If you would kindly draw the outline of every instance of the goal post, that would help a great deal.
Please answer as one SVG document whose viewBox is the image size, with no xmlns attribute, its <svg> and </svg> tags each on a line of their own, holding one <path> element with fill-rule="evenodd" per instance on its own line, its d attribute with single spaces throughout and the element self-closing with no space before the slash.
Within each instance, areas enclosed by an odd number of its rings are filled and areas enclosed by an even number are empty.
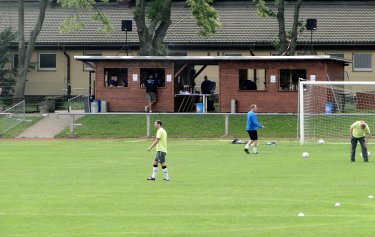
<svg viewBox="0 0 375 237">
<path fill-rule="evenodd" d="M 316 143 L 321 139 L 330 142 L 349 142 L 349 129 L 351 124 L 356 121 L 361 120 L 366 121 L 370 128 L 375 128 L 375 82 L 363 81 L 300 81 L 299 85 L 298 104 L 298 139 L 301 144 L 308 143 Z"/>
</svg>

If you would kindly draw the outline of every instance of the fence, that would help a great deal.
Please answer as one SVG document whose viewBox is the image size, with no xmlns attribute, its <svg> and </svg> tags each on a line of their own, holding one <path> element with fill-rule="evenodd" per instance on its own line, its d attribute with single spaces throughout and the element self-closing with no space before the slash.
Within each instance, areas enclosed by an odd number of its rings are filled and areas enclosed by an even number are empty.
<svg viewBox="0 0 375 237">
<path fill-rule="evenodd" d="M 68 112 L 80 110 L 81 111 L 83 111 L 87 113 L 90 112 L 90 99 L 88 93 L 84 93 L 84 94 L 79 95 L 72 98 L 68 99 Z"/>
<path fill-rule="evenodd" d="M 25 102 L 24 100 L 12 106 L 1 113 L 0 122 L 1 126 L 0 134 L 2 134 L 8 131 L 16 126 L 21 123 L 25 121 Z"/>
</svg>

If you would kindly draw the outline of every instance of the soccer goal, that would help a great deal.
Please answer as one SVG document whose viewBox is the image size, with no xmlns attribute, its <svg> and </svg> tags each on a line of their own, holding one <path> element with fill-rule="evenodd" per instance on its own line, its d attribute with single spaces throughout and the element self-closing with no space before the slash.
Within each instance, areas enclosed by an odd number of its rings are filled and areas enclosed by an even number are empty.
<svg viewBox="0 0 375 237">
<path fill-rule="evenodd" d="M 301 144 L 308 143 L 317 143 L 321 139 L 327 142 L 349 142 L 350 137 L 349 128 L 352 123 L 359 120 L 365 121 L 371 129 L 375 130 L 375 82 L 333 81 L 301 81 L 299 85 L 299 102 L 298 137 Z"/>
</svg>

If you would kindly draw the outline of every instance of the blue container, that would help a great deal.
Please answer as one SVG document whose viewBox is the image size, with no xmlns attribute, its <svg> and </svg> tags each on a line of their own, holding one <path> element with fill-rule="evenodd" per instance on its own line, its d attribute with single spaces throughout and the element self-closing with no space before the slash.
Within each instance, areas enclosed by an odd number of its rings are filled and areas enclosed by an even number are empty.
<svg viewBox="0 0 375 237">
<path fill-rule="evenodd" d="M 325 114 L 332 114 L 333 112 L 333 105 L 331 104 L 325 104 Z"/>
<path fill-rule="evenodd" d="M 96 101 L 98 109 L 98 112 L 101 112 L 101 103 L 100 99 L 97 99 L 93 101 Z"/>
<path fill-rule="evenodd" d="M 203 103 L 196 103 L 196 112 L 199 113 L 204 113 L 204 110 Z"/>
</svg>

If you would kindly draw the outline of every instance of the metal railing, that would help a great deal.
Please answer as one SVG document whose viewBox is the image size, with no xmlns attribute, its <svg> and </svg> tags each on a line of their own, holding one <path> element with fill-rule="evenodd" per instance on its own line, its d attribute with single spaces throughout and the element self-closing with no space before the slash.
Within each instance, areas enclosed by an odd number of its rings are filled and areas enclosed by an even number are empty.
<svg viewBox="0 0 375 237">
<path fill-rule="evenodd" d="M 69 131 L 71 136 L 74 136 L 76 127 L 82 125 L 75 123 L 76 119 L 85 116 L 92 116 L 125 115 L 144 115 L 146 119 L 146 138 L 151 136 L 152 123 L 151 116 L 167 115 L 166 116 L 172 115 L 183 116 L 189 115 L 196 116 L 222 116 L 224 120 L 223 136 L 227 137 L 229 134 L 230 116 L 246 116 L 247 113 L 130 113 L 120 112 L 98 113 L 77 113 L 71 112 L 69 113 L 57 113 L 57 118 L 60 118 L 62 116 L 70 116 L 69 123 Z M 289 114 L 267 113 L 263 114 L 258 112 L 258 115 L 276 115 L 283 116 L 281 115 L 289 116 L 294 114 Z"/>
<path fill-rule="evenodd" d="M 81 110 L 85 112 L 90 112 L 90 99 L 88 93 L 84 93 L 69 99 L 68 100 L 68 112 L 70 112 L 76 110 Z"/>
</svg>

